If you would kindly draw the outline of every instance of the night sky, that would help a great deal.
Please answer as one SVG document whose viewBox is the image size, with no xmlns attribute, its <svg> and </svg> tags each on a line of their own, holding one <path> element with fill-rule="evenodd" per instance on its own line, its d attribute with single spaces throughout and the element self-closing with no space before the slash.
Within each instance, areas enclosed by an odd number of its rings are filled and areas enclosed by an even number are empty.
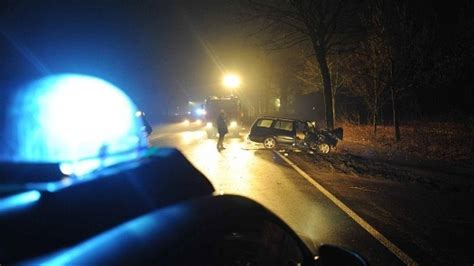
<svg viewBox="0 0 474 266">
<path fill-rule="evenodd" d="M 0 55 L 2 59 L 0 66 L 0 80 L 2 89 L 51 73 L 73 72 L 92 75 L 105 79 L 122 88 L 133 98 L 139 107 L 150 113 L 162 113 L 174 106 L 190 100 L 199 100 L 209 95 L 223 94 L 220 82 L 223 71 L 236 71 L 243 76 L 245 90 L 259 90 L 256 80 L 263 69 L 258 60 L 259 51 L 254 42 L 248 39 L 242 26 L 235 22 L 233 5 L 237 1 L 225 0 L 181 1 L 42 1 L 12 0 L 0 3 Z M 455 24 L 458 10 L 452 9 L 448 3 L 433 5 L 430 1 L 418 0 L 420 12 L 429 7 L 435 9 L 439 20 L 444 26 L 447 33 L 452 32 L 451 26 Z"/>
<path fill-rule="evenodd" d="M 2 3 L 0 44 L 2 53 L 1 78 L 3 84 L 15 84 L 51 73 L 72 72 L 92 75 L 105 79 L 122 88 L 131 96 L 140 107 L 152 113 L 164 111 L 170 105 L 194 99 L 201 99 L 217 92 L 222 71 L 240 67 L 243 63 L 242 54 L 247 44 L 239 31 L 238 25 L 232 22 L 229 15 L 229 5 L 224 1 L 191 1 L 14 1 Z"/>
</svg>

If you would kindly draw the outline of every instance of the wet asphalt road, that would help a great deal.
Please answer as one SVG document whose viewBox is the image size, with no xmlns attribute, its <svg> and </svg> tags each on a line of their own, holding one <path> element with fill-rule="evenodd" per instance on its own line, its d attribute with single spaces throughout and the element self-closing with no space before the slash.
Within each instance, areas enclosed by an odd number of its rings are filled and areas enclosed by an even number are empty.
<svg viewBox="0 0 474 266">
<path fill-rule="evenodd" d="M 243 132 L 240 138 L 226 138 L 225 145 L 227 149 L 220 152 L 216 151 L 216 139 L 208 139 L 204 130 L 197 124 L 187 124 L 179 123 L 160 127 L 155 129 L 150 139 L 150 143 L 156 146 L 175 147 L 182 151 L 193 164 L 210 179 L 217 192 L 221 193 L 242 195 L 255 200 L 275 213 L 292 227 L 300 237 L 304 239 L 308 246 L 312 249 L 322 244 L 334 244 L 346 247 L 357 251 L 367 258 L 371 265 L 402 265 L 401 261 L 319 191 L 308 183 L 304 178 L 275 154 L 245 140 L 245 136 Z"/>
</svg>

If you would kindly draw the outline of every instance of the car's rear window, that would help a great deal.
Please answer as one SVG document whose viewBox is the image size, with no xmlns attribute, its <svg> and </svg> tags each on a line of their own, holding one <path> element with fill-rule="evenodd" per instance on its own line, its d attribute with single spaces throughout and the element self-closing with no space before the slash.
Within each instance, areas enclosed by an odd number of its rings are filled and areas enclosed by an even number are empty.
<svg viewBox="0 0 474 266">
<path fill-rule="evenodd" d="M 257 127 L 259 127 L 270 128 L 273 122 L 273 120 L 267 119 L 262 119 L 257 122 Z"/>
<path fill-rule="evenodd" d="M 293 123 L 290 121 L 277 121 L 275 124 L 274 128 L 277 129 L 279 129 L 287 131 L 293 131 Z"/>
</svg>

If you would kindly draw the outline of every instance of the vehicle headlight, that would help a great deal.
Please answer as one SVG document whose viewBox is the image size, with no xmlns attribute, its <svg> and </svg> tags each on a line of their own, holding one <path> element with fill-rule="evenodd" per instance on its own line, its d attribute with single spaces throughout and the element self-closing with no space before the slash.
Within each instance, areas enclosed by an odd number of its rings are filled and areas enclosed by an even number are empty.
<svg viewBox="0 0 474 266">
<path fill-rule="evenodd" d="M 209 128 L 213 127 L 212 126 L 212 122 L 208 122 L 207 124 L 206 122 L 206 127 Z"/>
<path fill-rule="evenodd" d="M 238 127 L 237 126 L 237 122 L 235 121 L 231 121 L 230 126 L 232 128 Z"/>
<path fill-rule="evenodd" d="M 204 109 L 200 108 L 196 110 L 196 114 L 199 116 L 205 115 L 206 113 L 206 111 Z"/>
</svg>

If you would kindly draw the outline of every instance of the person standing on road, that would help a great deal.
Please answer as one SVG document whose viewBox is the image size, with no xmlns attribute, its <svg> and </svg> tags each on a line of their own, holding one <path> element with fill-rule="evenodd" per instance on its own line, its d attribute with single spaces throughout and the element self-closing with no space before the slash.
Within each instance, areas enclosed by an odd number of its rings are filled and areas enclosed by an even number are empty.
<svg viewBox="0 0 474 266">
<path fill-rule="evenodd" d="M 225 134 L 229 133 L 228 132 L 227 124 L 225 118 L 225 113 L 223 109 L 222 108 L 217 119 L 217 123 L 216 123 L 219 136 L 217 146 L 218 151 L 220 151 L 225 148 L 223 145 Z"/>
</svg>

